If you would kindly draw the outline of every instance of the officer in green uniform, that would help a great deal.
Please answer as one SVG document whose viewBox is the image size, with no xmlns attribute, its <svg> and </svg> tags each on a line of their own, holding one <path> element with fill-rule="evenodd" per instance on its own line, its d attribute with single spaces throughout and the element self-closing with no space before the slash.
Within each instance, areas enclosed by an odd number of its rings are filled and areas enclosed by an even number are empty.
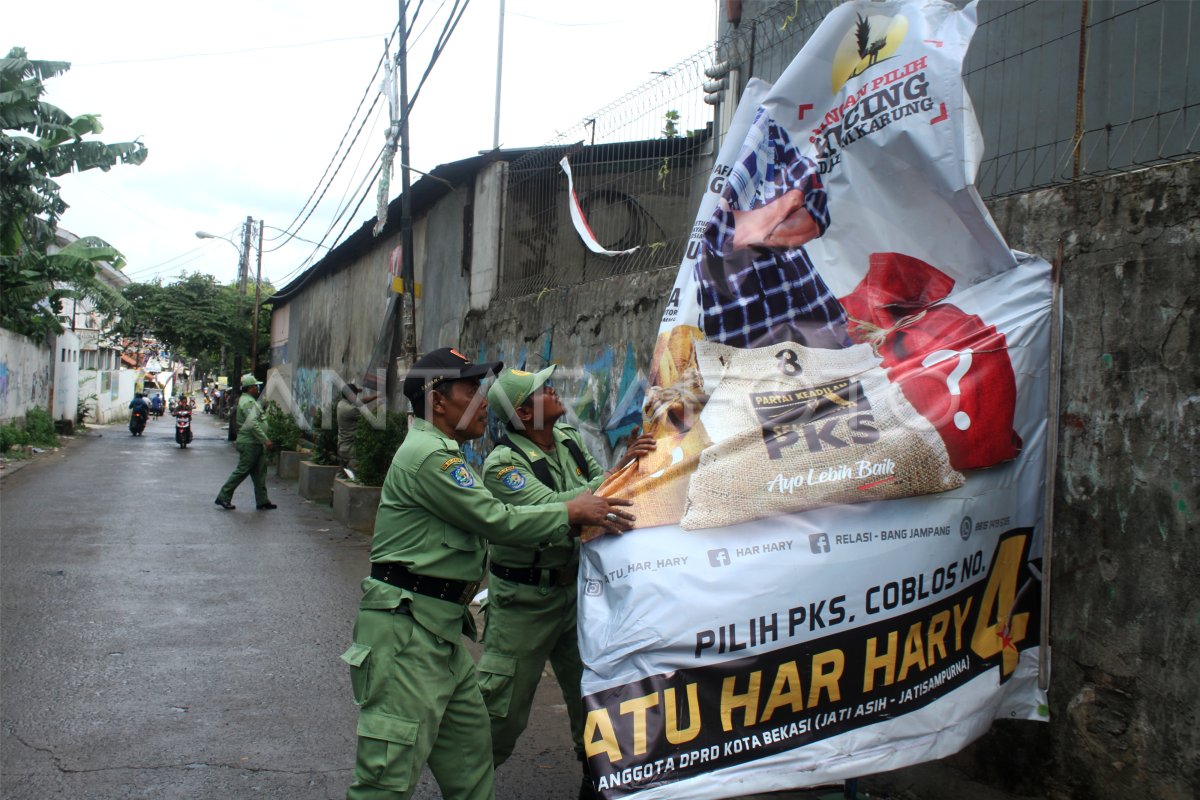
<svg viewBox="0 0 1200 800">
<path fill-rule="evenodd" d="M 579 546 L 577 538 L 547 547 L 496 543 L 491 547 L 484 652 L 479 665 L 480 684 L 491 718 L 493 760 L 498 767 L 510 754 L 527 723 L 537 687 L 548 659 L 553 667 L 568 711 L 574 748 L 584 767 L 586 777 L 579 796 L 594 796 L 587 777 L 582 741 L 584 720 L 580 689 L 582 671 L 576 627 Z M 597 488 L 608 475 L 585 448 L 578 430 L 560 421 L 566 410 L 550 383 L 555 365 L 535 373 L 511 369 L 502 371 L 488 393 L 489 405 L 508 425 L 507 433 L 488 456 L 484 468 L 484 484 L 497 498 L 512 505 L 537 506 L 564 501 Z M 653 437 L 638 437 L 614 471 L 655 448 Z"/>
<path fill-rule="evenodd" d="M 445 347 L 420 358 L 406 377 L 402 391 L 411 400 L 416 418 L 392 462 L 383 486 L 371 551 L 371 576 L 365 579 L 351 647 L 341 656 L 350 666 L 354 698 L 359 707 L 357 762 L 347 800 L 398 800 L 412 796 L 423 764 L 428 763 L 446 800 L 491 800 L 494 796 L 489 718 L 477 680 L 473 661 L 459 635 L 476 636 L 468 606 L 482 579 L 488 541 L 543 549 L 567 547 L 581 525 L 596 525 L 612 533 L 628 530 L 634 517 L 619 508 L 630 503 L 582 494 L 565 503 L 512 507 L 496 499 L 464 459 L 460 444 L 483 435 L 488 407 L 480 389 L 480 378 L 503 367 L 499 362 L 474 364 L 454 350 Z"/>
<path fill-rule="evenodd" d="M 254 487 L 256 506 L 258 510 L 270 510 L 278 507 L 269 500 L 266 483 L 267 450 L 274 446 L 267 436 L 265 416 L 257 399 L 261 384 L 251 372 L 241 376 L 242 391 L 236 409 L 236 420 L 238 431 L 235 444 L 239 455 L 237 466 L 220 490 L 215 503 L 225 509 L 233 510 L 232 496 L 235 490 L 248 475 L 251 479 Z"/>
</svg>

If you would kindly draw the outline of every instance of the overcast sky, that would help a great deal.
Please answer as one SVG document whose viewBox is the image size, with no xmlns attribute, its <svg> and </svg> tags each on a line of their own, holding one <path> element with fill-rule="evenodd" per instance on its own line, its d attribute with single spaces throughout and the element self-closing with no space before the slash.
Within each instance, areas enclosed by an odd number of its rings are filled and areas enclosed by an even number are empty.
<svg viewBox="0 0 1200 800">
<path fill-rule="evenodd" d="M 237 239 L 246 215 L 266 221 L 268 240 L 292 222 L 318 184 L 369 87 L 364 109 L 377 95 L 379 80 L 372 80 L 387 38 L 398 21 L 398 3 L 362 0 L 216 0 L 203 4 L 61 0 L 52 4 L 10 3 L 5 10 L 1 48 L 24 47 L 31 59 L 70 61 L 71 71 L 48 82 L 46 100 L 71 114 L 100 113 L 106 143 L 139 139 L 150 149 L 146 163 L 62 177 L 63 197 L 70 206 L 61 225 L 75 234 L 101 236 L 127 255 L 126 273 L 136 280 L 175 278 L 182 271 L 211 273 L 224 282 L 236 279 L 238 251 L 225 242 L 196 240 L 197 229 Z M 712 42 L 716 16 L 715 0 L 506 0 L 500 147 L 537 146 Z M 412 113 L 412 167 L 425 170 L 492 148 L 499 0 L 472 0 Z M 318 210 L 298 235 L 320 241 L 340 206 L 355 202 L 384 142 L 386 103 L 381 102 Z M 453 0 L 426 0 L 413 31 L 419 35 L 410 58 L 410 90 L 426 63 Z M 280 285 L 315 248 L 296 241 L 274 251 L 269 240 L 264 247 L 263 276 Z M 347 228 L 347 236 L 373 215 L 374 193 Z M 396 170 L 391 197 L 397 196 L 401 178 Z"/>
</svg>

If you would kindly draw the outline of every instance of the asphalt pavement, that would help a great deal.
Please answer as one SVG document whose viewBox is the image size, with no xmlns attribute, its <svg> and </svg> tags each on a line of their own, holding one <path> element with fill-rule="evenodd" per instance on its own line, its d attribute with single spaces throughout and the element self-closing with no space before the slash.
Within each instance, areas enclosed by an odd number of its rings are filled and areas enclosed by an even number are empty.
<svg viewBox="0 0 1200 800">
<path fill-rule="evenodd" d="M 268 480 L 276 511 L 256 511 L 249 479 L 235 493 L 236 511 L 221 510 L 212 501 L 237 458 L 215 416 L 195 415 L 195 441 L 185 450 L 174 444 L 172 417 L 153 420 L 142 437 L 131 437 L 124 425 L 93 426 L 60 449 L 0 474 L 0 793 L 6 800 L 168 798 L 342 798 L 352 777 L 356 716 L 346 667 L 338 657 L 348 644 L 363 577 L 368 571 L 369 539 L 334 522 L 329 508 L 299 498 L 294 481 Z M 551 673 L 546 673 L 527 732 L 497 776 L 497 800 L 569 800 L 577 795 L 579 774 L 568 737 L 566 711 Z M 441 797 L 427 770 L 413 800 Z M 772 794 L 776 800 L 838 796 L 827 791 Z"/>
</svg>

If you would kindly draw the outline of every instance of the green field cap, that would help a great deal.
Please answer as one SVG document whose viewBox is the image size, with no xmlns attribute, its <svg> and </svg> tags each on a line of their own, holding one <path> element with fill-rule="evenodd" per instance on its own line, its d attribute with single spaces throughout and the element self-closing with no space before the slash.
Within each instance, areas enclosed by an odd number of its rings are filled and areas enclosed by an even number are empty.
<svg viewBox="0 0 1200 800">
<path fill-rule="evenodd" d="M 548 381 L 558 365 L 552 365 L 536 373 L 513 369 L 502 370 L 488 392 L 488 402 L 499 416 L 503 417 L 522 404 L 538 389 Z"/>
</svg>

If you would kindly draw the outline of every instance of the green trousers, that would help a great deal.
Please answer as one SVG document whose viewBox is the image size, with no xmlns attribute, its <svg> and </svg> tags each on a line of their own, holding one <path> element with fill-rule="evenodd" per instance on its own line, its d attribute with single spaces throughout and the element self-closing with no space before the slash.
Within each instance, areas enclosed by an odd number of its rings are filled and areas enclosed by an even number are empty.
<svg viewBox="0 0 1200 800">
<path fill-rule="evenodd" d="M 526 585 L 504 580 L 491 575 L 489 579 L 483 654 L 478 667 L 480 685 L 491 719 L 492 755 L 497 767 L 512 754 L 517 740 L 526 727 L 537 688 L 547 661 L 552 665 L 568 711 L 572 741 L 577 755 L 582 759 L 582 740 L 584 721 L 580 689 L 582 670 L 576 627 L 577 603 L 575 582 L 563 587 Z"/>
<path fill-rule="evenodd" d="M 261 444 L 237 442 L 236 446 L 239 456 L 237 465 L 232 473 L 219 492 L 217 499 L 231 503 L 235 489 L 249 476 L 253 482 L 256 505 L 262 505 L 270 502 L 267 491 L 266 480 L 268 461 L 265 447 Z"/>
<path fill-rule="evenodd" d="M 356 767 L 346 800 L 404 800 L 415 791 L 423 764 L 428 763 L 445 800 L 494 800 L 493 773 L 487 711 L 479 690 L 472 657 L 462 643 L 443 640 L 418 624 L 409 615 L 385 610 L 360 610 L 354 627 L 354 645 L 341 657 L 351 665 L 351 680 L 355 702 L 360 705 Z"/>
</svg>

